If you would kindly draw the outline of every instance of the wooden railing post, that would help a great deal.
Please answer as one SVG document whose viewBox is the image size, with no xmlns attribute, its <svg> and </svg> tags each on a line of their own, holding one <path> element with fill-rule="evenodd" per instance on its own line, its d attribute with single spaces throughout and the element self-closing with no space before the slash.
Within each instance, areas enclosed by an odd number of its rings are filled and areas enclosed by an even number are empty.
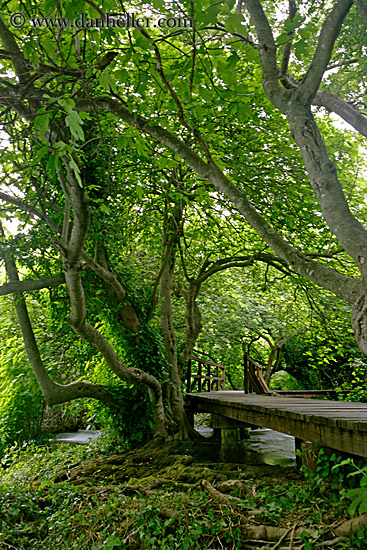
<svg viewBox="0 0 367 550">
<path fill-rule="evenodd" d="M 248 367 L 249 369 L 248 361 L 248 357 L 247 353 L 244 353 L 244 393 L 247 394 L 248 394 L 250 389 L 249 384 L 249 376 Z"/>
<path fill-rule="evenodd" d="M 256 365 L 256 373 L 257 377 L 260 382 L 263 389 L 266 393 L 269 393 L 270 391 L 268 386 L 263 376 L 262 372 L 263 370 L 261 366 L 257 364 Z"/>
<path fill-rule="evenodd" d="M 250 382 L 250 392 L 252 393 L 256 393 L 255 385 L 254 384 L 255 368 L 253 360 L 249 356 L 249 364 Z"/>
<path fill-rule="evenodd" d="M 198 392 L 201 392 L 205 390 L 212 391 L 214 390 L 219 391 L 220 389 L 225 390 L 225 380 L 226 370 L 224 366 L 217 363 L 201 359 L 193 355 L 188 363 L 188 375 L 187 388 L 189 393 L 191 393 L 198 383 Z M 193 372 L 194 368 L 193 367 L 192 361 L 196 361 L 198 366 L 196 372 Z"/>
<path fill-rule="evenodd" d="M 201 392 L 202 390 L 202 364 L 199 360 L 198 365 L 198 377 L 199 375 L 198 382 L 198 391 Z M 205 381 L 204 382 L 205 384 Z"/>
<path fill-rule="evenodd" d="M 191 357 L 190 357 L 187 363 L 187 392 L 190 393 L 192 389 L 191 381 L 192 369 L 192 361 Z"/>
</svg>

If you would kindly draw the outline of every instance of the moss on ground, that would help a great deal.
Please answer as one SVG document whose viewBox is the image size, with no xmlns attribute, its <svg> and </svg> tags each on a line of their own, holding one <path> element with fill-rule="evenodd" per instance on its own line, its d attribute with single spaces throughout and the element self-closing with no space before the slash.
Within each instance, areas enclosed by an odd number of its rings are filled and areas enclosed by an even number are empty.
<svg viewBox="0 0 367 550">
<path fill-rule="evenodd" d="M 314 548 L 364 548 L 364 531 L 352 539 L 333 536 L 333 527 L 348 519 L 348 501 L 340 482 L 334 483 L 326 476 L 305 477 L 295 469 L 264 465 L 224 464 L 217 461 L 218 447 L 210 441 L 199 444 L 173 442 L 163 447 L 157 443 L 129 453 L 101 456 L 99 449 L 82 449 L 63 445 L 54 448 L 32 446 L 22 450 L 14 450 L 3 459 L 4 466 L 0 475 L 0 550 L 64 550 L 179 549 L 264 548 L 288 548 L 308 550 Z M 273 540 L 258 540 L 257 533 L 268 536 Z"/>
</svg>

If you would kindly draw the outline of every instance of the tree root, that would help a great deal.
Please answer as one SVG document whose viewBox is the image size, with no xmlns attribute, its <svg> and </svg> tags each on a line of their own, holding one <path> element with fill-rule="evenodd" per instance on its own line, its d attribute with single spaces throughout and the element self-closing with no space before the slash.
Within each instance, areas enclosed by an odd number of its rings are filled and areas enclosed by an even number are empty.
<svg viewBox="0 0 367 550">
<path fill-rule="evenodd" d="M 292 530 L 293 539 L 299 539 L 304 532 L 311 536 L 315 533 L 313 530 L 307 529 L 301 527 L 295 530 L 265 525 L 251 525 L 243 525 L 241 529 L 241 538 L 243 537 L 247 542 L 252 541 L 263 541 L 280 540 L 282 541 L 286 539 Z M 349 537 L 363 527 L 367 526 L 367 514 L 345 521 L 335 528 L 328 528 L 321 536 L 325 537 L 327 534 L 331 533 L 337 538 L 342 538 Z M 320 547 L 325 546 L 324 542 L 320 542 Z M 213 487 L 212 489 L 217 492 Z"/>
<path fill-rule="evenodd" d="M 339 543 L 345 542 L 349 539 L 347 537 L 343 537 L 341 536 L 330 540 L 326 540 L 317 544 L 316 543 L 316 548 L 334 547 L 335 545 Z"/>
<path fill-rule="evenodd" d="M 198 462 L 194 459 L 195 447 L 180 447 L 181 443 L 173 442 L 163 448 L 157 447 L 153 444 L 121 456 L 117 455 L 94 459 L 63 470 L 55 477 L 55 481 L 67 480 L 79 484 L 92 485 L 94 493 L 98 492 L 102 500 L 109 498 L 111 493 L 129 504 L 131 495 L 137 494 L 150 498 L 156 496 L 155 490 L 161 489 L 163 494 L 174 492 L 186 493 L 191 490 L 198 492 L 204 491 L 211 499 L 210 506 L 220 514 L 226 506 L 229 510 L 225 512 L 235 516 L 239 529 L 238 536 L 243 548 L 260 548 L 272 550 L 300 550 L 305 548 L 303 536 L 312 537 L 313 548 L 322 550 L 334 546 L 367 525 L 367 514 L 332 525 L 302 526 L 302 520 L 293 514 L 293 527 L 286 527 L 257 524 L 264 511 L 259 509 L 255 483 L 261 486 L 260 478 L 267 476 L 267 486 L 281 483 L 279 478 L 274 478 L 274 469 L 269 473 L 266 467 L 238 466 L 208 462 Z M 170 509 L 172 500 L 163 499 L 158 511 L 161 518 L 175 520 L 181 517 L 182 511 L 178 505 L 177 510 Z M 133 535 L 127 538 L 132 549 L 135 543 Z M 96 488 L 97 480 L 105 485 Z M 88 494 L 92 489 L 86 485 L 85 489 Z M 192 498 L 186 495 L 184 499 Z M 230 495 L 235 491 L 235 496 Z"/>
<path fill-rule="evenodd" d="M 182 491 L 186 491 L 190 490 L 199 485 L 199 481 L 194 484 L 177 482 L 169 479 L 159 479 L 148 485 L 136 484 L 124 484 L 122 489 L 122 493 L 128 493 L 132 492 L 134 493 L 139 492 L 146 495 L 154 494 L 154 489 L 162 487 L 172 487 L 178 490 Z"/>
<path fill-rule="evenodd" d="M 205 491 L 213 498 L 218 502 L 222 504 L 226 504 L 231 505 L 235 503 L 240 504 L 238 503 L 243 503 L 242 499 L 232 496 L 228 496 L 214 488 L 207 480 L 202 480 L 201 484 Z"/>
<path fill-rule="evenodd" d="M 250 489 L 241 481 L 237 479 L 230 479 L 222 482 L 217 485 L 217 489 L 222 493 L 226 494 L 231 492 L 236 489 L 240 498 L 244 496 L 249 497 L 254 496 L 255 488 Z"/>
<path fill-rule="evenodd" d="M 353 518 L 344 522 L 331 531 L 337 536 L 345 536 L 349 537 L 353 534 L 357 533 L 360 529 L 367 526 L 367 514 L 363 514 L 363 515 Z"/>
</svg>

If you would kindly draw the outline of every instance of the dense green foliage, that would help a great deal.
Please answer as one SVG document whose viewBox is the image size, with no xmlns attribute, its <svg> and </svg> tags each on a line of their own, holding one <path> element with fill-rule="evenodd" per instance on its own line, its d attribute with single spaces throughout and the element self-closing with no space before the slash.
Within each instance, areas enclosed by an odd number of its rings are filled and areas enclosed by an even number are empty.
<svg viewBox="0 0 367 550">
<path fill-rule="evenodd" d="M 32 547 L 50 550 L 72 549 L 85 550 L 118 550 L 138 548 L 155 549 L 175 548 L 185 550 L 198 548 L 207 549 L 220 545 L 230 549 L 241 548 L 246 544 L 241 531 L 250 511 L 257 510 L 256 523 L 292 527 L 302 525 L 304 530 L 300 540 L 310 550 L 327 532 L 334 521 L 338 524 L 345 518 L 344 510 L 357 489 L 349 489 L 359 484 L 360 476 L 348 476 L 354 469 L 334 457 L 328 458 L 321 453 L 316 473 L 304 470 L 304 478 L 289 471 L 270 469 L 267 473 L 265 464 L 259 467 L 240 465 L 210 471 L 218 481 L 230 478 L 243 480 L 250 488 L 245 495 L 234 491 L 233 496 L 240 494 L 240 502 L 229 499 L 226 505 L 210 498 L 197 484 L 179 483 L 189 479 L 189 471 L 177 474 L 175 480 L 166 479 L 166 485 L 145 495 L 144 488 L 155 479 L 154 474 L 120 484 L 115 481 L 115 475 L 122 473 L 118 466 L 107 475 L 103 474 L 72 483 L 62 482 L 55 483 L 53 478 L 61 468 L 71 471 L 80 461 L 88 459 L 90 464 L 108 450 L 104 441 L 96 446 L 84 447 L 60 445 L 51 448 L 31 446 L 11 449 L 3 459 L 0 474 L 0 543 L 6 548 L 15 547 L 22 550 Z M 359 533 L 339 542 L 339 549 L 363 549 L 365 530 L 361 529 Z M 164 473 L 163 465 L 157 466 L 156 479 Z M 179 486 L 173 490 L 171 483 Z"/>
<path fill-rule="evenodd" d="M 268 537 L 269 546 L 292 545 L 293 535 L 302 550 L 333 546 L 334 532 L 350 515 L 366 513 L 366 465 L 320 453 L 315 474 L 263 466 L 218 464 L 214 439 L 199 451 L 187 441 L 183 396 L 188 358 L 194 353 L 226 365 L 227 387 L 242 388 L 244 354 L 251 354 L 274 389 L 337 389 L 341 399 L 367 401 L 367 340 L 366 155 L 364 138 L 367 134 L 365 90 L 367 21 L 364 1 L 185 0 L 117 3 L 113 0 L 0 0 L 0 259 L 1 263 L 0 364 L 0 547 L 9 550 L 104 550 L 249 548 L 258 546 L 257 527 L 281 528 Z M 103 439 L 88 448 L 49 447 L 49 432 L 89 427 L 103 429 Z M 340 550 L 365 549 L 367 530 L 341 537 L 335 543 Z M 107 19 L 125 14 L 147 18 L 151 24 L 105 27 Z M 335 113 L 353 124 L 354 131 L 335 126 Z M 236 480 L 229 493 L 216 494 L 223 481 Z M 96 23 L 80 28 L 80 18 Z"/>
<path fill-rule="evenodd" d="M 40 426 L 43 413 L 43 399 L 39 388 L 33 375 L 27 367 L 27 360 L 21 336 L 18 329 L 12 306 L 9 300 L 3 300 L 1 314 L 0 349 L 0 456 L 7 447 L 12 446 L 15 441 L 19 442 L 28 441 L 40 436 Z"/>
<path fill-rule="evenodd" d="M 144 443 L 155 430 L 148 390 L 129 378 L 134 368 L 154 378 L 173 432 L 180 423 L 174 404 L 185 381 L 185 351 L 192 341 L 195 349 L 226 365 L 234 387 L 242 387 L 244 353 L 250 353 L 271 377 L 282 371 L 273 387 L 342 388 L 353 399 L 365 399 L 366 359 L 358 349 L 350 325 L 351 305 L 298 275 L 297 265 L 273 253 L 265 234 L 275 232 L 303 257 L 360 283 L 360 266 L 351 252 L 340 243 L 311 184 L 302 156 L 283 112 L 274 106 L 262 87 L 262 71 L 256 30 L 246 9 L 236 9 L 234 0 L 130 3 L 127 9 L 155 20 L 176 14 L 176 27 L 152 25 L 143 29 L 55 27 L 55 17 L 94 19 L 117 8 L 111 1 L 99 3 L 66 0 L 57 6 L 46 0 L 39 2 L 10 0 L 2 3 L 3 20 L 1 26 L 3 77 L 0 82 L 1 128 L 6 136 L 1 146 L 0 159 L 6 190 L 2 193 L 0 217 L 4 224 L 3 262 L 14 260 L 22 280 L 36 280 L 77 269 L 83 296 L 70 283 L 25 294 L 43 366 L 54 382 L 65 386 L 75 380 L 87 380 L 104 387 L 119 405 L 120 413 L 93 400 L 76 405 L 82 424 L 105 428 L 112 425 L 132 444 Z M 6 314 L 1 320 L 3 344 L 0 359 L 0 447 L 36 437 L 45 407 L 24 353 L 7 297 L 4 301 Z M 288 90 L 302 79 L 315 52 L 314 38 L 321 26 L 320 17 L 332 13 L 332 4 L 300 1 L 297 13 L 288 16 L 288 6 L 263 2 L 277 44 L 276 59 L 279 64 L 290 47 Z M 335 163 L 350 212 L 365 224 L 366 163 L 362 137 L 349 130 L 336 128 L 330 115 L 318 107 L 315 114 L 330 160 Z M 329 60 L 336 70 L 326 70 L 320 90 L 338 91 L 341 97 L 363 109 L 358 94 L 364 67 L 365 25 L 352 6 Z M 260 231 L 232 197 L 238 191 L 272 229 Z M 235 186 L 226 193 L 209 174 L 211 169 Z M 94 329 L 98 342 L 81 330 L 74 311 Z M 200 322 L 193 328 L 189 297 L 193 299 Z M 124 375 L 108 363 L 108 354 L 123 364 Z M 279 341 L 283 341 L 278 362 L 268 363 Z M 14 13 L 25 13 L 24 27 L 14 25 Z M 18 234 L 7 233 L 7 223 L 18 221 Z M 118 298 L 111 282 L 117 282 L 124 289 Z M 135 313 L 134 321 L 124 318 L 123 310 Z M 192 18 L 190 25 L 180 26 L 177 21 Z M 111 346 L 102 360 L 103 343 Z M 172 267 L 172 281 L 165 276 Z M 30 22 L 40 16 L 41 24 Z"/>
</svg>

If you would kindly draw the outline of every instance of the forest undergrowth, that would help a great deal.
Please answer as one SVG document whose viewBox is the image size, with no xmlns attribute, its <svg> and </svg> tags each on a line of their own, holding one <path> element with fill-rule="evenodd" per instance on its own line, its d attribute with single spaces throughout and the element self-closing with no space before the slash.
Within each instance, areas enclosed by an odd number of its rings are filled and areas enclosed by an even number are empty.
<svg viewBox="0 0 367 550">
<path fill-rule="evenodd" d="M 335 468 L 338 459 L 320 456 L 317 472 L 259 464 L 231 464 L 218 462 L 218 443 L 209 440 L 198 443 L 174 441 L 164 447 L 157 442 L 137 450 L 111 454 L 111 448 L 103 440 L 90 446 L 52 445 L 31 445 L 9 449 L 1 460 L 0 477 L 0 550 L 46 550 L 199 549 L 215 550 L 226 549 L 302 550 L 321 549 L 367 549 L 367 514 L 355 514 L 352 519 L 348 511 L 351 501 L 348 496 L 347 465 Z"/>
</svg>

